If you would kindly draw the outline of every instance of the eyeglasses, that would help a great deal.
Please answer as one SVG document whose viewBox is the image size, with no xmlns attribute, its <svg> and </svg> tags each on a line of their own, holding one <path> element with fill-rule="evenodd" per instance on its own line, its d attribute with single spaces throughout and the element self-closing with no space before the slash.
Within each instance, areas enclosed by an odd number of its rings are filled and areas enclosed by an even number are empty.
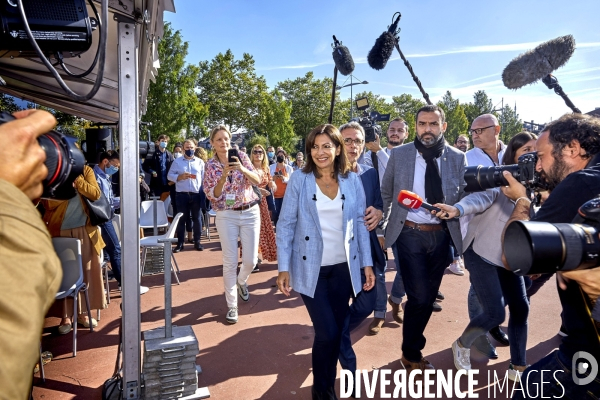
<svg viewBox="0 0 600 400">
<path fill-rule="evenodd" d="M 460 144 L 466 144 L 470 143 L 468 141 L 460 140 L 455 143 Z"/>
<path fill-rule="evenodd" d="M 256 155 L 260 154 L 264 154 L 265 153 L 261 150 L 253 150 L 253 154 L 257 154 Z"/>
<path fill-rule="evenodd" d="M 473 136 L 474 135 L 481 135 L 484 130 L 493 127 L 497 126 L 495 125 L 490 125 L 492 126 L 482 127 L 484 128 L 471 129 L 468 131 L 469 135 Z"/>
<path fill-rule="evenodd" d="M 364 142 L 364 140 L 362 139 L 358 139 L 344 138 L 344 142 L 346 145 L 350 145 L 353 143 L 358 146 L 363 144 Z"/>
</svg>

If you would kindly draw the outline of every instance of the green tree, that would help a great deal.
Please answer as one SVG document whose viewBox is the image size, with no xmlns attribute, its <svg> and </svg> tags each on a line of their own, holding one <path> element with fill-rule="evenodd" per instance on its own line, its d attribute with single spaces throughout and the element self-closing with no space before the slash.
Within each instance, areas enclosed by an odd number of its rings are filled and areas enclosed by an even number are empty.
<svg viewBox="0 0 600 400">
<path fill-rule="evenodd" d="M 305 77 L 300 77 L 293 80 L 289 79 L 278 83 L 276 88 L 283 96 L 286 100 L 291 101 L 292 109 L 291 116 L 293 123 L 295 135 L 300 139 L 304 139 L 313 128 L 321 124 L 327 123 L 329 115 L 331 98 L 331 93 L 333 82 L 332 78 L 315 79 L 312 71 L 306 73 Z M 336 92 L 336 104 L 334 108 L 333 124 L 338 125 L 347 121 L 346 113 L 339 101 L 339 93 Z"/>
<path fill-rule="evenodd" d="M 469 126 L 469 123 L 465 114 L 463 106 L 460 104 L 459 100 L 453 98 L 450 91 L 447 91 L 440 102 L 437 105 L 441 107 L 445 113 L 447 125 L 447 129 L 445 135 L 447 141 L 452 144 L 458 135 L 466 133 Z"/>
<path fill-rule="evenodd" d="M 265 136 L 255 133 L 251 133 L 253 134 L 250 134 L 248 139 L 245 140 L 245 145 L 247 148 L 249 158 L 251 156 L 250 152 L 255 145 L 259 144 L 263 146 L 265 150 L 269 145 L 268 138 Z"/>
<path fill-rule="evenodd" d="M 509 142 L 512 137 L 519 133 L 523 131 L 523 123 L 519 117 L 515 110 L 508 105 L 505 105 L 499 118 L 500 123 L 502 127 L 500 135 L 501 140 L 506 144 Z"/>
<path fill-rule="evenodd" d="M 209 127 L 219 124 L 226 124 L 233 133 L 241 129 L 250 129 L 258 124 L 260 118 L 259 111 L 265 95 L 268 91 L 265 79 L 261 76 L 257 76 L 255 72 L 255 63 L 253 58 L 249 53 L 244 53 L 242 59 L 236 60 L 231 50 L 227 50 L 225 54 L 220 53 L 211 61 L 203 61 L 198 64 L 200 72 L 196 84 L 196 89 L 198 100 L 209 107 L 209 113 L 205 121 Z"/>
<path fill-rule="evenodd" d="M 201 135 L 204 120 L 208 113 L 207 107 L 200 102 L 194 90 L 200 71 L 198 67 L 193 65 L 186 65 L 185 58 L 188 52 L 188 42 L 184 42 L 180 31 L 173 31 L 170 24 L 166 24 L 164 28 L 164 35 L 159 43 L 158 50 L 160 66 L 156 80 L 150 84 L 148 95 L 148 107 L 143 121 L 152 123 L 150 130 L 153 141 L 161 134 L 169 136 L 173 142 L 179 141 L 188 136 L 197 137 Z M 141 139 L 147 140 L 146 135 L 140 132 Z"/>
<path fill-rule="evenodd" d="M 412 97 L 410 94 L 402 94 L 399 96 L 393 96 L 392 102 L 395 112 L 392 116 L 392 119 L 398 117 L 403 119 L 408 123 L 409 134 L 404 143 L 412 142 L 415 137 L 415 132 L 416 112 L 426 104 L 420 99 Z"/>
<path fill-rule="evenodd" d="M 468 104 L 464 107 L 465 114 L 468 120 L 469 126 L 471 125 L 474 119 L 483 114 L 491 113 L 496 115 L 492 101 L 485 92 L 484 90 L 476 91 L 473 97 L 474 101 Z"/>
<path fill-rule="evenodd" d="M 92 123 L 90 121 L 47 107 L 38 105 L 34 103 L 27 103 L 27 109 L 34 108 L 47 111 L 54 115 L 57 121 L 57 125 L 55 130 L 64 134 L 76 137 L 80 141 L 85 140 L 86 138 L 85 130 L 92 127 Z"/>
<path fill-rule="evenodd" d="M 257 116 L 257 124 L 255 129 L 259 134 L 267 137 L 269 144 L 275 147 L 282 146 L 288 153 L 294 151 L 298 138 L 294 133 L 293 124 L 291 119 L 292 105 L 290 101 L 286 101 L 281 93 L 276 89 L 271 92 L 265 94 Z"/>
<path fill-rule="evenodd" d="M 13 97 L 3 93 L 0 93 L 0 110 L 3 111 L 7 112 L 12 114 L 13 113 L 20 110 L 21 108 L 16 103 L 14 98 Z"/>
</svg>

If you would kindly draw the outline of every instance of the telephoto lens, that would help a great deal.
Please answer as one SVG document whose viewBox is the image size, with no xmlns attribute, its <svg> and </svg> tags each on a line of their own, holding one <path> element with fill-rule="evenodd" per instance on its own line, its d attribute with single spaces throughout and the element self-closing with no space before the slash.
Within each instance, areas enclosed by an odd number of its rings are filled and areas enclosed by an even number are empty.
<svg viewBox="0 0 600 400">
<path fill-rule="evenodd" d="M 43 191 L 42 198 L 46 198 L 64 200 L 72 198 L 76 193 L 73 187 L 73 182 L 78 176 L 82 174 L 85 163 L 85 158 L 82 152 L 77 148 L 76 144 L 77 138 L 54 131 L 51 131 L 38 137 L 38 142 L 46 154 L 45 164 L 48 170 L 48 174 L 43 183 Z M 14 120 L 13 116 L 5 112 L 0 112 L 0 124 Z"/>
<path fill-rule="evenodd" d="M 509 269 L 516 274 L 521 276 L 526 275 L 550 273 L 582 269 L 593 268 L 599 265 L 600 243 L 597 229 L 592 226 L 580 224 L 558 223 L 554 224 L 545 222 L 527 221 L 514 221 L 506 229 L 504 240 L 504 253 Z"/>
</svg>

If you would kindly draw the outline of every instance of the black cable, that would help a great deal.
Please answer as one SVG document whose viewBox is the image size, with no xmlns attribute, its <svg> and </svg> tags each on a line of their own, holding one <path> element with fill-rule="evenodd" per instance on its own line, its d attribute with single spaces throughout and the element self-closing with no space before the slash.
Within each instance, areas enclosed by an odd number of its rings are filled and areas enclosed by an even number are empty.
<svg viewBox="0 0 600 400">
<path fill-rule="evenodd" d="M 100 51 L 98 73 L 94 85 L 88 94 L 84 95 L 80 95 L 72 91 L 63 80 L 58 72 L 45 56 L 37 43 L 29 26 L 23 4 L 23 0 L 17 0 L 20 13 L 24 26 L 26 32 L 31 45 L 32 45 L 38 56 L 51 73 L 55 79 L 70 98 L 76 101 L 83 102 L 91 99 L 98 91 L 102 83 L 104 74 L 107 40 L 107 33 L 108 29 L 104 29 L 100 37 Z M 102 0 L 101 12 L 103 21 L 108 21 L 108 0 Z"/>
<path fill-rule="evenodd" d="M 100 41 L 99 39 L 95 57 L 92 64 L 89 69 L 84 72 L 80 74 L 75 74 L 71 72 L 63 62 L 63 58 L 61 52 L 58 52 L 57 55 L 58 60 L 61 67 L 69 76 L 77 78 L 81 78 L 87 76 L 92 72 L 95 67 L 98 60 L 100 49 Z M 92 0 L 87 0 L 90 5 L 98 22 L 99 35 L 101 36 L 103 27 L 102 21 L 101 21 L 96 8 Z M 75 56 L 81 55 L 80 53 Z"/>
</svg>

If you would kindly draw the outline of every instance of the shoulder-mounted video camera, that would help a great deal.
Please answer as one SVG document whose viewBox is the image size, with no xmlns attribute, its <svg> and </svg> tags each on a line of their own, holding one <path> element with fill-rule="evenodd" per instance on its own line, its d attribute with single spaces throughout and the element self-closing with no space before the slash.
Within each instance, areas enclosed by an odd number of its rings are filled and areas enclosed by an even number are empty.
<svg viewBox="0 0 600 400">
<path fill-rule="evenodd" d="M 379 121 L 389 121 L 390 117 L 390 114 L 381 114 L 376 111 L 367 112 L 369 105 L 368 98 L 364 97 L 364 98 L 357 99 L 355 103 L 358 110 L 363 112 L 362 116 L 357 118 L 353 118 L 352 121 L 356 121 L 362 126 L 365 131 L 365 142 L 374 142 L 376 139 L 376 135 L 381 136 L 381 126 L 376 123 Z"/>
</svg>

